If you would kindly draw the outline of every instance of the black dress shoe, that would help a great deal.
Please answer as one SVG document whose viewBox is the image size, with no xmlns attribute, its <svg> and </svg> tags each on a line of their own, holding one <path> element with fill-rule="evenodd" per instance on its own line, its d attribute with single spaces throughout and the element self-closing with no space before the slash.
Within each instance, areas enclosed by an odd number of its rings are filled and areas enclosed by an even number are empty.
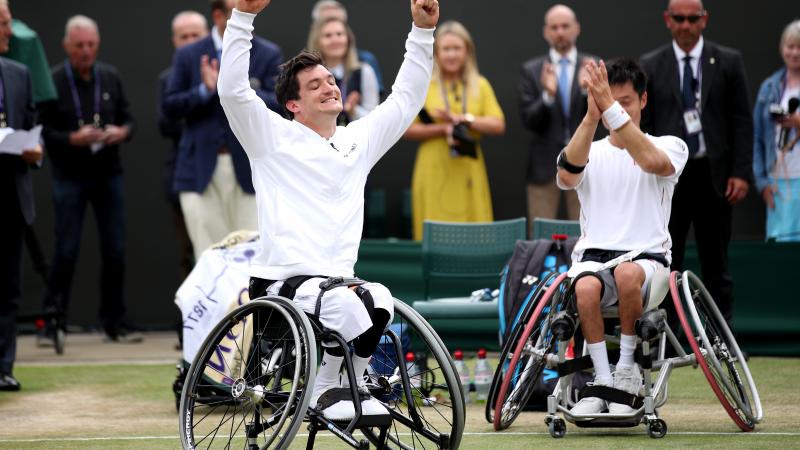
<svg viewBox="0 0 800 450">
<path fill-rule="evenodd" d="M 18 391 L 22 388 L 20 384 L 11 374 L 0 374 L 0 391 Z"/>
</svg>

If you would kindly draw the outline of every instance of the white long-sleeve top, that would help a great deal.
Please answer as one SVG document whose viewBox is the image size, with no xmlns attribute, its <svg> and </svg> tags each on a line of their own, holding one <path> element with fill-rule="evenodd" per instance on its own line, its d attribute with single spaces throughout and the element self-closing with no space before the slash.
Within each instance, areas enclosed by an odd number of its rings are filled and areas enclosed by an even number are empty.
<svg viewBox="0 0 800 450">
<path fill-rule="evenodd" d="M 249 84 L 248 73 L 254 15 L 234 9 L 224 34 L 218 90 L 220 100 L 233 131 L 249 157 L 256 197 L 261 249 L 251 267 L 251 275 L 269 280 L 280 280 L 299 275 L 353 276 L 363 224 L 364 188 L 369 171 L 406 130 L 423 106 L 431 77 L 433 61 L 433 30 L 412 27 L 405 45 L 406 53 L 390 96 L 367 116 L 337 129 L 329 140 L 304 125 L 284 118 L 268 109 Z"/>
</svg>

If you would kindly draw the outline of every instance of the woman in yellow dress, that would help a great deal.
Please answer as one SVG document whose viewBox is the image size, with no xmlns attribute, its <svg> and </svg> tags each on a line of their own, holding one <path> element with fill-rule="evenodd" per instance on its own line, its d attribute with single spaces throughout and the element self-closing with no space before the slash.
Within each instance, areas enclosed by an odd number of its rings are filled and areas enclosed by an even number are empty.
<svg viewBox="0 0 800 450">
<path fill-rule="evenodd" d="M 481 135 L 502 135 L 505 131 L 505 119 L 492 88 L 487 80 L 479 74 L 473 40 L 464 25 L 452 20 L 438 26 L 435 37 L 435 64 L 431 83 L 423 110 L 405 134 L 406 139 L 422 141 L 417 153 L 412 180 L 413 239 L 422 240 L 422 225 L 425 220 L 457 222 L 489 222 L 493 220 L 492 202 L 483 154 L 479 143 Z"/>
</svg>

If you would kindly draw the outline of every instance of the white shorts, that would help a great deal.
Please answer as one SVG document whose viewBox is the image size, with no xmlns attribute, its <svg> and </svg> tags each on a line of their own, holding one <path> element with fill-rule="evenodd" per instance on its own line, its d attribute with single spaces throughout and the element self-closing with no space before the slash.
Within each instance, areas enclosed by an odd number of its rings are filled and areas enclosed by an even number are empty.
<svg viewBox="0 0 800 450">
<path fill-rule="evenodd" d="M 320 312 L 318 319 L 325 328 L 338 332 L 348 343 L 372 327 L 372 320 L 362 301 L 351 288 L 343 286 L 328 291 L 322 296 Z M 293 301 L 307 314 L 314 315 L 320 290 L 319 284 L 327 278 L 313 278 L 306 281 L 298 287 Z M 393 318 L 393 297 L 386 287 L 378 283 L 367 282 L 361 286 L 368 290 L 372 296 L 374 307 L 384 309 L 390 313 L 389 325 Z M 277 295 L 283 282 L 279 281 L 272 284 L 268 289 L 268 295 Z"/>
</svg>

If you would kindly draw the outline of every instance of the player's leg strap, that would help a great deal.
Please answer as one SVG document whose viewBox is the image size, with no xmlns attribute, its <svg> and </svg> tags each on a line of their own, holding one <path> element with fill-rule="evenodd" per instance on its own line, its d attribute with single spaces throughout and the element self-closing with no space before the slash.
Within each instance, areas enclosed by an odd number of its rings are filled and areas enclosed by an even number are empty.
<svg viewBox="0 0 800 450">
<path fill-rule="evenodd" d="M 635 409 L 641 408 L 643 404 L 643 398 L 615 388 L 594 384 L 587 384 L 580 392 L 580 398 L 593 397 L 600 398 L 615 403 L 627 405 Z"/>
</svg>

